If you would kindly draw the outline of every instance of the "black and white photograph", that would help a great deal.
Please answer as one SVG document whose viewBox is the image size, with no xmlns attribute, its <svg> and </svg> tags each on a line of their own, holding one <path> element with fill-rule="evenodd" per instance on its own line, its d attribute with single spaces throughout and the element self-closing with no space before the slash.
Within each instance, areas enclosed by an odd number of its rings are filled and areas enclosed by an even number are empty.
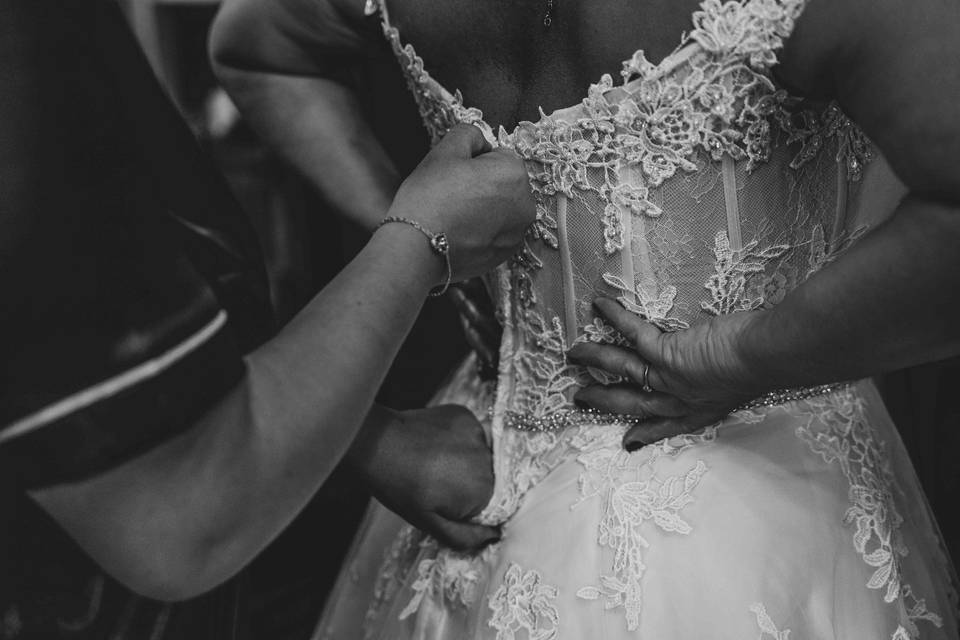
<svg viewBox="0 0 960 640">
<path fill-rule="evenodd" d="M 960 640 L 960 0 L 0 0 L 0 640 Z"/>
</svg>

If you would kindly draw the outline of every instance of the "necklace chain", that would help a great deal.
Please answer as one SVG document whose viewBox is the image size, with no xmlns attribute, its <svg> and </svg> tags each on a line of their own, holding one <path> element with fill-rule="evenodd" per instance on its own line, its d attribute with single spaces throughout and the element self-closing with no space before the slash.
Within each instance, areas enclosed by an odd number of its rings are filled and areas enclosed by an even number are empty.
<svg viewBox="0 0 960 640">
<path fill-rule="evenodd" d="M 554 0 L 546 0 L 546 9 L 545 14 L 543 19 L 543 23 L 544 27 L 548 28 L 552 25 L 553 19 L 554 4 Z"/>
</svg>

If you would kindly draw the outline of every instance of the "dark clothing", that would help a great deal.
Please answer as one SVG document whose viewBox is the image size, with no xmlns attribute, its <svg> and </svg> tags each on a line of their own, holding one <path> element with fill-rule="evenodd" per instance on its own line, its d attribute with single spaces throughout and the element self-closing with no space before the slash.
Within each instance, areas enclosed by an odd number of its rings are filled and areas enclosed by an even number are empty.
<svg viewBox="0 0 960 640">
<path fill-rule="evenodd" d="M 237 637 L 237 580 L 191 605 L 171 608 L 134 597 L 108 578 L 26 497 L 25 491 L 94 476 L 171 438 L 190 425 L 244 376 L 242 355 L 270 335 L 271 321 L 265 277 L 255 237 L 232 197 L 157 84 L 115 4 L 108 1 L 0 0 L 0 479 L 0 547 L 0 638 Z"/>
</svg>

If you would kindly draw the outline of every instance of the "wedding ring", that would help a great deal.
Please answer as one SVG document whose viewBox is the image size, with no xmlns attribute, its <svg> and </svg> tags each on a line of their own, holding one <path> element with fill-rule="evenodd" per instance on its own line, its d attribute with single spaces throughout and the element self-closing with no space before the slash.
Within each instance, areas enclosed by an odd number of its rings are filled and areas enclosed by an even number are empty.
<svg viewBox="0 0 960 640">
<path fill-rule="evenodd" d="M 650 366 L 648 362 L 644 367 L 642 378 L 642 390 L 647 393 L 653 392 L 654 390 L 649 383 L 649 376 Z"/>
</svg>

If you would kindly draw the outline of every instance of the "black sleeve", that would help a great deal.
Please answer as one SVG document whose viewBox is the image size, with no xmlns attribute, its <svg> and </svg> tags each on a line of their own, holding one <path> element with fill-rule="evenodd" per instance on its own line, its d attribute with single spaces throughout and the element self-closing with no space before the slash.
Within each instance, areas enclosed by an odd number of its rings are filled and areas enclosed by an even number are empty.
<svg viewBox="0 0 960 640">
<path fill-rule="evenodd" d="M 263 274 L 255 243 L 239 210 L 158 87 L 113 2 L 0 1 L 0 464 L 13 469 L 23 487 L 34 488 L 79 480 L 109 469 L 186 429 L 239 381 L 244 373 L 242 353 L 264 337 L 269 324 Z"/>
</svg>

